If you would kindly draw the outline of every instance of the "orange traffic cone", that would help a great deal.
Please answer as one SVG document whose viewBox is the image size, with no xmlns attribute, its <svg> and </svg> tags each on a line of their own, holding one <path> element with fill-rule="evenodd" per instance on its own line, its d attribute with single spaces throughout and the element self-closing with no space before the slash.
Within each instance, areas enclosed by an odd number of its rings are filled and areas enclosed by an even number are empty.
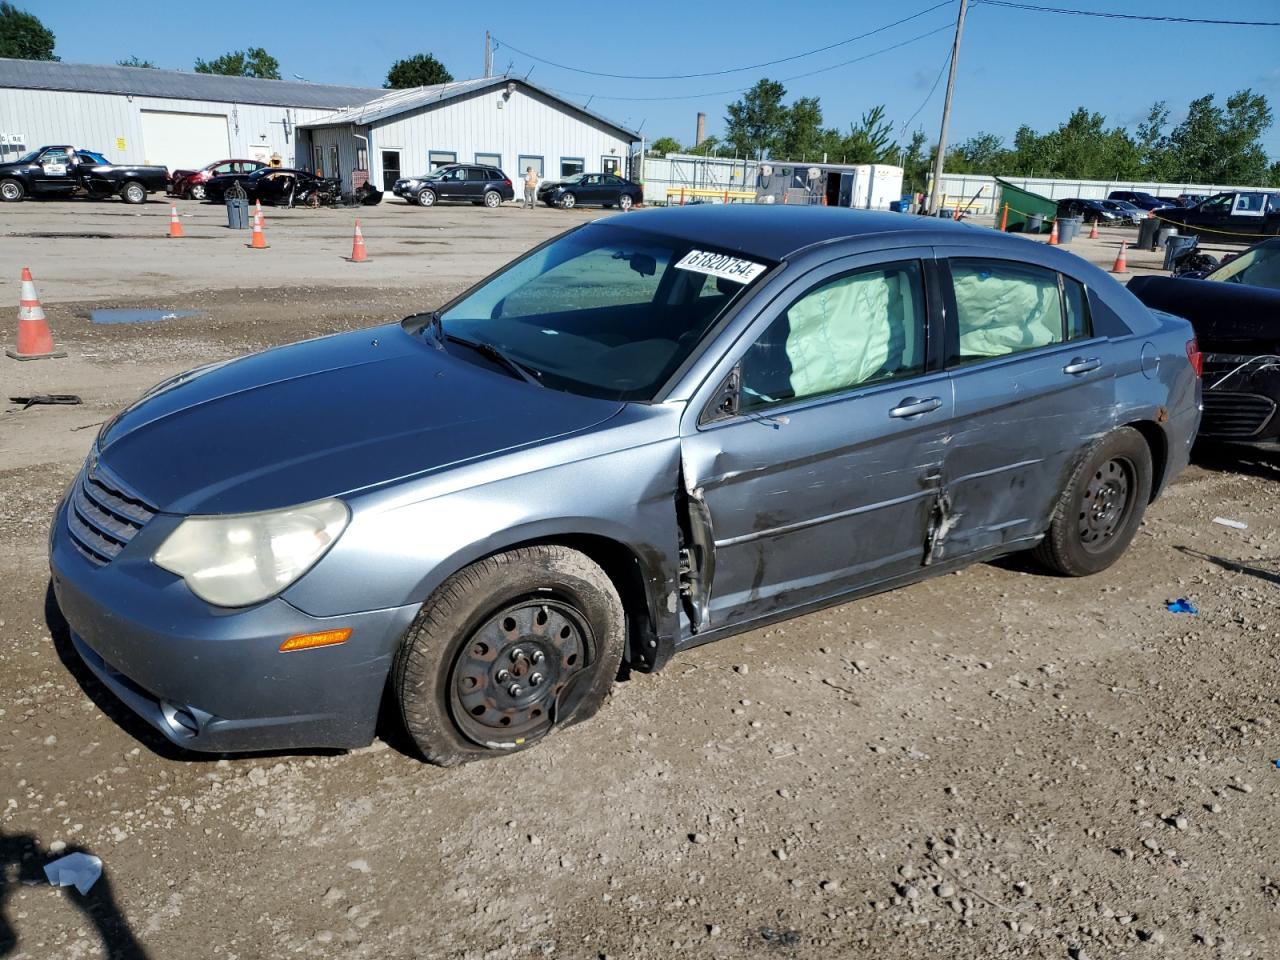
<svg viewBox="0 0 1280 960">
<path fill-rule="evenodd" d="M 348 260 L 355 263 L 366 262 L 368 258 L 366 249 L 358 218 L 355 222 L 355 228 L 352 252 Z"/>
<path fill-rule="evenodd" d="M 1004 203 L 1000 226 L 1000 232 L 1007 232 L 1008 217 L 1009 207 L 1008 203 Z"/>
<path fill-rule="evenodd" d="M 1059 245 L 1059 231 L 1057 222 L 1055 218 L 1052 222 L 1051 232 L 1048 243 L 1051 245 Z"/>
<path fill-rule="evenodd" d="M 247 246 L 253 249 L 266 249 L 268 246 L 265 240 L 263 228 L 263 222 L 260 216 L 255 215 L 253 223 L 251 243 Z"/>
<path fill-rule="evenodd" d="M 1099 238 L 1098 220 L 1096 217 L 1092 224 L 1091 230 L 1089 234 L 1088 239 L 1094 240 Z"/>
<path fill-rule="evenodd" d="M 171 217 L 168 236 L 171 238 L 182 238 L 184 235 L 183 228 L 175 205 L 171 205 Z"/>
<path fill-rule="evenodd" d="M 21 289 L 16 350 L 5 350 L 8 357 L 19 360 L 65 357 L 66 351 L 55 351 L 52 337 L 29 269 L 24 267 L 21 276 Z"/>
<path fill-rule="evenodd" d="M 262 209 L 260 199 L 255 199 L 255 215 L 263 224 L 265 227 L 265 218 Z"/>
<path fill-rule="evenodd" d="M 1121 247 L 1111 271 L 1114 274 L 1122 274 L 1127 273 L 1126 250 L 1127 241 L 1122 240 Z"/>
</svg>

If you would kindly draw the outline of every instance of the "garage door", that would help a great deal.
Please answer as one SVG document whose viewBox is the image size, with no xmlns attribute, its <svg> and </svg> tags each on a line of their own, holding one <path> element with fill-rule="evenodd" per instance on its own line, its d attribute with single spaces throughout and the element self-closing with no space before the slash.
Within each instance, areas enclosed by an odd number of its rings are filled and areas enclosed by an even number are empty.
<svg viewBox="0 0 1280 960">
<path fill-rule="evenodd" d="M 213 115 L 150 111 L 141 112 L 144 151 L 147 163 L 165 165 L 171 170 L 181 168 L 200 168 L 210 163 L 230 157 L 227 118 L 223 115 Z"/>
</svg>

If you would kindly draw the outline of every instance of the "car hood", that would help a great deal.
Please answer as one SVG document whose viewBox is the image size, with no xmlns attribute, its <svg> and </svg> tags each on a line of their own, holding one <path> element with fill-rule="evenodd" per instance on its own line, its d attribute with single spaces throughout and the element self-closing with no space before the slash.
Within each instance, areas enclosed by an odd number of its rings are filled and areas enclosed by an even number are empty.
<svg viewBox="0 0 1280 960">
<path fill-rule="evenodd" d="M 395 324 L 295 344 L 200 369 L 164 382 L 105 426 L 97 442 L 100 462 L 160 511 L 183 514 L 250 512 L 293 505 L 414 476 L 588 428 L 618 413 L 623 403 L 581 397 L 528 383 L 449 354 Z"/>
</svg>

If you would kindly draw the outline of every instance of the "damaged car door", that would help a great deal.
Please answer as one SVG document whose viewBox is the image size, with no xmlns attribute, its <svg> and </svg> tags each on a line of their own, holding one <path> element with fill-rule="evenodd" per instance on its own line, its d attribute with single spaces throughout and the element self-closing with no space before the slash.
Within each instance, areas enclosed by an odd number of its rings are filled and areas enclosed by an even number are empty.
<svg viewBox="0 0 1280 960">
<path fill-rule="evenodd" d="M 1105 337 L 1094 337 L 1084 284 L 1053 270 L 1019 261 L 986 257 L 956 256 L 940 261 L 947 303 L 946 354 L 954 384 L 955 418 L 944 471 L 946 521 L 931 542 L 929 561 L 948 559 L 1023 540 L 1034 540 L 1042 531 L 1073 466 L 1089 443 L 1112 428 L 1116 367 Z"/>
<path fill-rule="evenodd" d="M 943 454 L 942 434 L 952 415 L 951 381 L 931 360 L 925 261 L 932 256 L 928 249 L 907 249 L 859 256 L 835 260 L 795 280 L 760 313 L 711 375 L 711 395 L 691 405 L 682 428 L 683 494 L 685 501 L 684 597 L 692 632 L 744 622 L 919 570 Z"/>
</svg>

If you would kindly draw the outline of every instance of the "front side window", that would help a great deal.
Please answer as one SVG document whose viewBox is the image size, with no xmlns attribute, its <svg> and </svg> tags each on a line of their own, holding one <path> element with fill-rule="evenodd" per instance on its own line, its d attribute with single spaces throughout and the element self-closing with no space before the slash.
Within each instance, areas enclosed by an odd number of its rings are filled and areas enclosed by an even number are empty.
<svg viewBox="0 0 1280 960">
<path fill-rule="evenodd" d="M 1064 342 L 1064 312 L 1057 272 L 1013 262 L 956 259 L 951 261 L 950 269 L 957 311 L 955 320 L 957 343 L 952 355 L 952 361 L 966 362 L 997 357 Z"/>
<path fill-rule="evenodd" d="M 741 409 L 750 410 L 797 399 L 811 397 L 923 372 L 925 357 L 925 303 L 919 262 L 911 261 L 865 269 L 834 279 L 805 293 L 775 319 L 744 356 L 741 365 Z"/>
<path fill-rule="evenodd" d="M 603 223 L 594 223 L 550 242 L 483 283 L 440 314 L 445 335 L 493 344 L 531 370 L 549 387 L 597 397 L 648 401 L 696 347 L 713 324 L 773 265 L 767 261 L 716 251 L 691 241 Z M 709 281 L 718 284 L 715 296 L 703 295 Z"/>
</svg>

